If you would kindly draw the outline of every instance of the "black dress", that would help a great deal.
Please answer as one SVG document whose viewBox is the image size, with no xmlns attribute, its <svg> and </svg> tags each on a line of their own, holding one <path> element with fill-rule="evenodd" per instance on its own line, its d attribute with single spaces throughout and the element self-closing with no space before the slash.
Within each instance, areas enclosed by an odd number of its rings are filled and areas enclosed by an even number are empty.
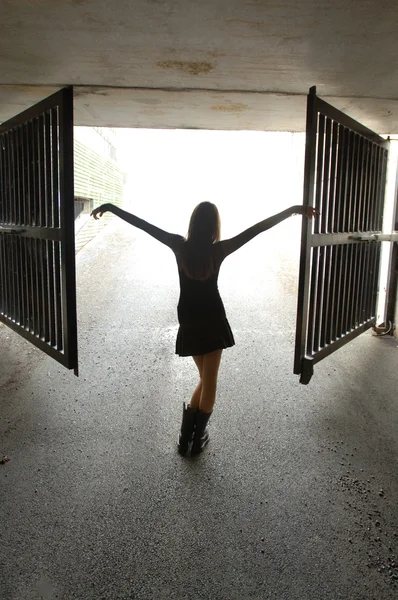
<svg viewBox="0 0 398 600">
<path fill-rule="evenodd" d="M 193 356 L 202 355 L 220 349 L 231 347 L 235 344 L 234 337 L 227 319 L 223 303 L 219 293 L 217 282 L 221 261 L 217 267 L 215 273 L 206 280 L 196 280 L 189 277 L 179 265 L 180 295 L 177 311 L 180 326 L 178 331 L 176 343 L 176 354 L 183 356 Z"/>
<path fill-rule="evenodd" d="M 259 223 L 230 239 L 217 242 L 213 246 L 215 266 L 214 274 L 206 280 L 196 280 L 187 276 L 181 265 L 181 256 L 182 246 L 185 242 L 183 236 L 170 233 L 161 229 L 134 215 L 113 207 L 111 211 L 122 216 L 128 213 L 128 222 L 142 230 L 170 248 L 175 254 L 179 271 L 180 283 L 180 297 L 178 305 L 178 316 L 180 325 L 176 342 L 176 353 L 182 356 L 195 356 L 230 347 L 235 344 L 232 332 L 225 314 L 225 310 L 219 293 L 217 283 L 220 266 L 225 257 L 234 252 L 264 230 L 263 223 Z"/>
</svg>

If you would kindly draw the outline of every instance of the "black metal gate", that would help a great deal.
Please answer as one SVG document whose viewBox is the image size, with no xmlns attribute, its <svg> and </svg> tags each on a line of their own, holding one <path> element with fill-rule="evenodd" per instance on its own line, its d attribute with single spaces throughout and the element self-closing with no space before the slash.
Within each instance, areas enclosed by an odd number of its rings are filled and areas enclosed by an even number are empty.
<svg viewBox="0 0 398 600">
<path fill-rule="evenodd" d="M 65 88 L 0 126 L 0 320 L 68 368 L 78 370 L 77 343 L 74 222 L 73 138 L 73 88 Z"/>
<path fill-rule="evenodd" d="M 307 107 L 306 148 L 304 183 L 304 205 L 314 206 L 322 213 L 313 223 L 303 218 L 294 372 L 300 375 L 300 383 L 308 384 L 313 373 L 313 365 L 375 324 L 380 252 L 388 142 L 373 132 L 317 97 L 315 87 L 310 90 Z"/>
</svg>

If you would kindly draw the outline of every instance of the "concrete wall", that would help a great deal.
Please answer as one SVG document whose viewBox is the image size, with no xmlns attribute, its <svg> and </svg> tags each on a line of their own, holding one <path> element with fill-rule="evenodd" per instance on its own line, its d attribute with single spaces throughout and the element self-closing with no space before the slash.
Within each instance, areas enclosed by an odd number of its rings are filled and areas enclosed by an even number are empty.
<svg viewBox="0 0 398 600">
<path fill-rule="evenodd" d="M 395 2 L 384 0 L 329 0 L 271 1 L 259 0 L 174 0 L 170 2 L 163 0 L 65 0 L 61 2 L 38 0 L 15 2 L 1 2 L 0 69 L 0 121 L 4 121 L 65 85 L 74 85 L 75 124 L 94 126 L 225 129 L 288 131 L 303 131 L 305 127 L 305 100 L 310 86 L 316 85 L 320 96 L 379 133 L 398 132 L 397 58 L 398 52 L 398 13 Z"/>
</svg>

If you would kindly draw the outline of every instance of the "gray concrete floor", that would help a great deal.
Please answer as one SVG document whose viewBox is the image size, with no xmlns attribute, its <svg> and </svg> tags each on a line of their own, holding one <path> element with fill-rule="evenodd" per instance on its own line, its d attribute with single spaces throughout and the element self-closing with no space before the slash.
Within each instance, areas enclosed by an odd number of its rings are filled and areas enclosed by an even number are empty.
<svg viewBox="0 0 398 600">
<path fill-rule="evenodd" d="M 284 260 L 266 233 L 226 261 L 220 277 L 220 288 L 237 344 L 223 355 L 216 409 L 211 420 L 211 440 L 206 452 L 196 459 L 182 458 L 175 451 L 182 406 L 197 381 L 192 361 L 174 356 L 178 281 L 172 252 L 117 220 L 77 255 L 80 377 L 76 377 L 7 328 L 0 326 L 1 453 L 11 460 L 0 467 L 1 489 L 0 599 L 4 600 L 45 599 L 223 600 L 270 599 L 280 600 L 391 599 L 397 597 L 398 569 L 397 459 L 398 455 L 397 340 L 366 334 L 317 365 L 310 386 L 301 386 L 292 372 L 297 274 L 297 261 Z"/>
</svg>

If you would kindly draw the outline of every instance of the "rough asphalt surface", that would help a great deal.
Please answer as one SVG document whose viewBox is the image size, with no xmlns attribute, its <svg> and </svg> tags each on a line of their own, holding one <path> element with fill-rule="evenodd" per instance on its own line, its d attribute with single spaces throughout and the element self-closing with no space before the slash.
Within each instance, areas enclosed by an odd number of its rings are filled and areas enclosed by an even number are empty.
<svg viewBox="0 0 398 600">
<path fill-rule="evenodd" d="M 193 360 L 174 356 L 178 280 L 172 252 L 116 219 L 77 255 L 80 374 L 79 379 L 4 326 L 0 326 L 0 455 L 10 460 L 0 465 L 1 495 L 0 600 L 50 599 L 199 600 L 388 600 L 398 597 L 398 397 L 397 340 L 367 333 L 317 365 L 310 386 L 302 386 L 292 373 L 298 264 L 281 260 L 267 238 L 257 239 L 225 262 L 220 277 L 220 288 L 237 345 L 223 354 L 218 397 L 210 427 L 211 439 L 206 451 L 195 460 L 180 457 L 175 450 L 183 403 L 197 382 Z"/>
</svg>

